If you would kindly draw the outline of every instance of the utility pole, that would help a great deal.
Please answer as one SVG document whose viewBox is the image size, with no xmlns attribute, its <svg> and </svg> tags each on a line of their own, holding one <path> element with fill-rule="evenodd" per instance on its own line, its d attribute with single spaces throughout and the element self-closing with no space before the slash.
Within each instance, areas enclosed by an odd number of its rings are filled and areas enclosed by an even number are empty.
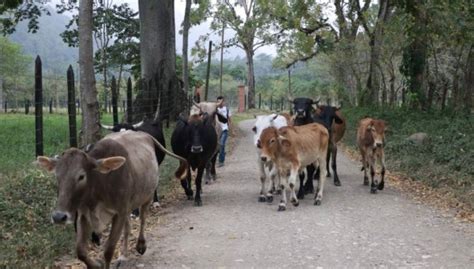
<svg viewBox="0 0 474 269">
<path fill-rule="evenodd" d="M 220 82 L 219 95 L 223 96 L 222 95 L 222 91 L 223 91 L 222 87 L 223 71 L 223 62 L 224 44 L 224 40 L 225 24 L 224 24 L 222 29 L 221 38 L 221 46 L 220 69 Z"/>
<path fill-rule="evenodd" d="M 208 59 L 207 69 L 206 80 L 205 90 L 204 97 L 204 101 L 207 101 L 208 99 L 208 91 L 209 83 L 210 71 L 211 59 L 212 45 L 212 41 L 209 41 Z"/>
</svg>

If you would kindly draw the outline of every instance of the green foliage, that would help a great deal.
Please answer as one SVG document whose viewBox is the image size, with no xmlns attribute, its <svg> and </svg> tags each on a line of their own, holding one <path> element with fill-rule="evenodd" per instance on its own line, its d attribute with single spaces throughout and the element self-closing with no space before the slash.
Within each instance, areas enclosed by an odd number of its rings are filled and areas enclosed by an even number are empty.
<svg viewBox="0 0 474 269">
<path fill-rule="evenodd" d="M 458 114 L 434 111 L 426 112 L 420 112 L 403 109 L 371 108 L 344 108 L 343 113 L 349 123 L 344 139 L 344 143 L 356 148 L 356 134 L 358 121 L 366 116 L 385 120 L 388 124 L 389 130 L 386 135 L 386 144 L 385 148 L 388 170 L 401 171 L 415 180 L 420 180 L 434 187 L 446 187 L 452 190 L 462 200 L 474 207 L 474 200 L 472 196 L 474 185 L 474 167 L 471 165 L 474 161 L 474 118 L 462 116 Z M 406 139 L 410 135 L 418 132 L 424 132 L 428 134 L 428 139 L 422 144 L 418 145 Z"/>
<path fill-rule="evenodd" d="M 35 33 L 39 28 L 39 17 L 43 15 L 43 14 L 50 15 L 49 11 L 44 5 L 49 0 L 34 0 L 30 1 L 18 0 L 6 0 L 0 2 L 0 32 L 4 35 L 13 33 L 17 24 L 21 21 L 28 20 L 28 32 L 32 32 Z"/>
</svg>

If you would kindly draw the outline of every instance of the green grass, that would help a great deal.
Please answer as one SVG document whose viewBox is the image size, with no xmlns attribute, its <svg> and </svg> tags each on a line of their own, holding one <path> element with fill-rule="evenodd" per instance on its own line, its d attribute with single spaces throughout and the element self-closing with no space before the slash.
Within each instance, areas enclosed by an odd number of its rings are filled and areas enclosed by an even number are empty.
<svg viewBox="0 0 474 269">
<path fill-rule="evenodd" d="M 51 224 L 50 213 L 56 202 L 56 181 L 52 176 L 35 168 L 32 163 L 35 159 L 35 120 L 33 115 L 7 114 L 0 114 L 0 123 L 2 127 L 0 135 L 0 268 L 43 268 L 51 265 L 54 259 L 68 253 L 72 253 L 74 246 L 74 232 L 72 226 L 60 226 Z M 67 115 L 49 114 L 44 113 L 44 155 L 51 155 L 58 154 L 68 148 L 69 142 L 68 120 Z M 160 196 L 166 195 L 172 183 L 171 178 L 178 162 L 168 156 L 160 167 Z M 168 149 L 170 149 L 169 142 L 174 125 L 164 129 Z M 103 116 L 103 122 L 111 123 L 112 119 L 109 113 Z M 78 115 L 78 125 L 80 120 Z"/>
<path fill-rule="evenodd" d="M 355 148 L 356 144 L 356 134 L 358 121 L 365 116 L 382 119 L 388 122 L 389 130 L 386 135 L 386 160 L 388 168 L 393 171 L 400 171 L 415 180 L 420 180 L 435 188 L 445 187 L 449 189 L 462 201 L 474 208 L 474 192 L 473 188 L 474 182 L 474 146 L 474 117 L 458 114 L 437 111 L 425 112 L 411 111 L 403 109 L 361 108 L 344 108 L 343 113 L 348 121 L 348 127 L 344 139 L 344 143 Z M 405 139 L 415 132 L 424 132 L 428 134 L 428 139 L 423 145 L 417 145 Z"/>
</svg>

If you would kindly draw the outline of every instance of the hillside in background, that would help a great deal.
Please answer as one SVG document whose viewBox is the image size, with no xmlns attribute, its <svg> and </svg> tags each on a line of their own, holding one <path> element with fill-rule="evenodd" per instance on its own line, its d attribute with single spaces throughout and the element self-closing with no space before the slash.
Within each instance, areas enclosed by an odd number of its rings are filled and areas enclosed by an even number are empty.
<svg viewBox="0 0 474 269">
<path fill-rule="evenodd" d="M 70 18 L 62 14 L 58 14 L 51 8 L 51 16 L 44 16 L 40 17 L 40 28 L 38 32 L 34 34 L 27 31 L 27 21 L 20 22 L 15 32 L 9 36 L 10 40 L 21 45 L 23 48 L 25 54 L 31 55 L 34 59 L 39 54 L 43 63 L 43 72 L 46 74 L 65 74 L 67 68 L 70 64 L 75 65 L 78 60 L 78 49 L 68 47 L 62 40 L 60 35 L 65 29 L 65 25 L 69 22 Z"/>
</svg>

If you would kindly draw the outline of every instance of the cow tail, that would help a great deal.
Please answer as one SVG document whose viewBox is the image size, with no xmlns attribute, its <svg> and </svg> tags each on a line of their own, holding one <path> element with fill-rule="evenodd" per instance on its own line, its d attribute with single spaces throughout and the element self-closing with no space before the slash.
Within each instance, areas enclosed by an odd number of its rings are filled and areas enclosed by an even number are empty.
<svg viewBox="0 0 474 269">
<path fill-rule="evenodd" d="M 187 176 L 188 170 L 188 163 L 186 159 L 167 150 L 161 143 L 151 136 L 150 137 L 154 142 L 156 146 L 158 146 L 159 149 L 166 154 L 170 155 L 170 156 L 179 160 L 180 164 L 178 168 L 175 172 L 175 177 L 180 180 L 184 180 Z"/>
</svg>

